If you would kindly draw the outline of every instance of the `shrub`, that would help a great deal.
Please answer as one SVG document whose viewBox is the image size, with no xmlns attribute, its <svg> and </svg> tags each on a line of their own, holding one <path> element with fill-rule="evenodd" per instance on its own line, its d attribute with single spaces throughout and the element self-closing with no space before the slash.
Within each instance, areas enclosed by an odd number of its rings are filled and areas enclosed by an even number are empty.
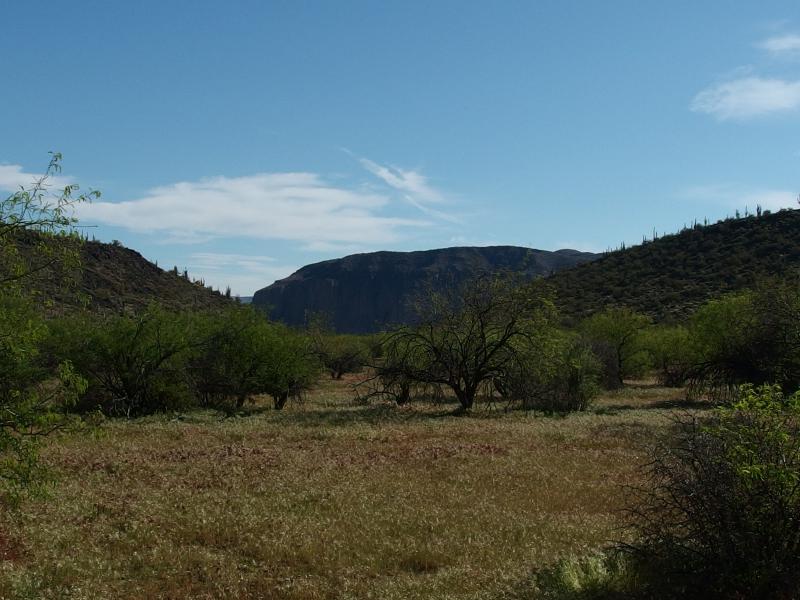
<svg viewBox="0 0 800 600">
<path fill-rule="evenodd" d="M 587 408 L 599 390 L 597 383 L 600 375 L 600 363 L 588 347 L 577 338 L 551 327 L 538 328 L 537 334 L 526 337 L 522 343 L 516 346 L 517 360 L 511 362 L 505 372 L 494 380 L 495 386 L 503 398 L 526 409 L 550 412 L 566 412 L 583 410 Z"/>
<path fill-rule="evenodd" d="M 783 391 L 790 394 L 800 388 L 800 285 L 796 279 L 786 281 L 764 281 L 751 292 L 730 295 L 708 303 L 699 309 L 690 321 L 690 335 L 691 351 L 696 363 L 691 370 L 691 394 L 696 395 L 706 394 L 718 400 L 734 398 L 738 385 L 747 382 L 761 384 L 772 382 L 780 384 Z"/>
<path fill-rule="evenodd" d="M 692 349 L 690 342 L 690 331 L 684 326 L 659 326 L 646 333 L 643 340 L 643 346 L 652 358 L 652 364 L 655 369 L 659 383 L 667 387 L 682 387 L 688 380 L 694 361 Z"/>
<path fill-rule="evenodd" d="M 649 468 L 649 486 L 641 492 L 640 505 L 631 513 L 638 540 L 628 546 L 651 596 L 671 598 L 695 597 L 712 598 L 796 598 L 800 592 L 800 415 L 800 396 L 785 397 L 778 386 L 744 387 L 732 408 L 718 410 L 712 418 L 701 421 L 688 417 L 678 422 L 676 438 L 658 449 Z"/>
<path fill-rule="evenodd" d="M 230 411 L 241 408 L 249 397 L 260 394 L 271 394 L 276 409 L 282 409 L 289 397 L 298 395 L 311 384 L 318 371 L 317 364 L 311 352 L 307 339 L 281 326 L 269 323 L 263 315 L 251 307 L 234 306 L 222 312 L 197 315 L 193 318 L 193 334 L 194 342 L 187 365 L 188 380 L 195 395 L 202 405 Z"/>
<path fill-rule="evenodd" d="M 70 406 L 85 389 L 85 381 L 75 373 L 70 362 L 53 363 L 50 369 L 41 359 L 41 346 L 47 334 L 47 327 L 29 300 L 23 296 L 11 293 L 0 294 L 0 478 L 10 499 L 16 498 L 23 491 L 42 481 L 46 469 L 37 461 L 38 447 L 36 440 L 67 423 L 63 416 L 64 408 Z"/>
<path fill-rule="evenodd" d="M 606 600 L 628 598 L 635 598 L 638 586 L 637 575 L 630 562 L 623 554 L 612 552 L 607 554 L 599 553 L 578 558 L 571 557 L 559 560 L 554 566 L 540 571 L 536 574 L 533 581 L 535 589 L 531 596 L 545 600 Z"/>
<path fill-rule="evenodd" d="M 603 385 L 608 388 L 615 388 L 623 385 L 624 379 L 643 375 L 649 367 L 649 356 L 643 345 L 643 334 L 650 325 L 650 318 L 627 308 L 608 308 L 582 321 L 579 329 L 603 365 Z"/>
<path fill-rule="evenodd" d="M 88 389 L 78 408 L 84 411 L 98 409 L 111 416 L 136 416 L 166 410 L 182 409 L 189 405 L 190 397 L 184 372 L 189 344 L 186 319 L 153 305 L 140 316 L 108 316 L 104 318 L 81 316 L 61 320 L 55 327 L 53 344 L 58 346 L 54 356 L 68 357 L 75 365 L 78 372 L 88 379 Z"/>
</svg>

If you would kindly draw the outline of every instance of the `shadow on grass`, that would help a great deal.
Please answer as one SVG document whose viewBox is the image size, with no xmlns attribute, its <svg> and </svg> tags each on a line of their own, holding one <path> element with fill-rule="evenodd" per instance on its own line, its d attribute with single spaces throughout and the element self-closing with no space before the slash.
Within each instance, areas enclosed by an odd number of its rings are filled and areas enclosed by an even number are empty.
<svg viewBox="0 0 800 600">
<path fill-rule="evenodd" d="M 372 405 L 288 410 L 274 413 L 274 418 L 283 422 L 304 427 L 313 427 L 326 426 L 343 427 L 359 425 L 376 425 L 384 423 L 397 423 L 435 421 L 443 419 L 457 417 L 461 414 L 458 405 L 445 404 L 437 408 L 426 407 L 418 409 L 411 407 L 400 407 L 387 404 Z"/>
<path fill-rule="evenodd" d="M 684 398 L 671 399 L 650 401 L 639 404 L 628 403 L 608 404 L 596 407 L 591 411 L 597 414 L 607 414 L 612 415 L 624 411 L 659 410 L 672 410 L 676 409 L 687 410 L 707 409 L 711 408 L 715 405 L 705 400 L 688 400 Z"/>
</svg>

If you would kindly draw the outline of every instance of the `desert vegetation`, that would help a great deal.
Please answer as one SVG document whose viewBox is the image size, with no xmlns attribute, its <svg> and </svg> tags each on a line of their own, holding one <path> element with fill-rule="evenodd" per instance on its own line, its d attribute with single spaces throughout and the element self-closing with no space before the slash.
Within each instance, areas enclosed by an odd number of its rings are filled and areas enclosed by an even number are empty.
<svg viewBox="0 0 800 600">
<path fill-rule="evenodd" d="M 680 319 L 664 320 L 624 303 L 608 303 L 581 318 L 559 311 L 561 284 L 502 273 L 486 274 L 460 285 L 419 294 L 413 321 L 370 336 L 337 334 L 322 315 L 310 315 L 306 328 L 293 329 L 269 320 L 262 311 L 232 301 L 180 310 L 154 302 L 139 310 L 53 309 L 29 281 L 58 274 L 66 287 L 80 264 L 82 239 L 68 210 L 83 197 L 73 185 L 53 195 L 45 184 L 61 163 L 56 154 L 43 179 L 0 204 L 0 379 L 2 514 L 0 533 L 0 596 L 12 598 L 364 598 L 680 598 L 696 592 L 707 598 L 794 598 L 799 593 L 798 562 L 800 359 L 800 286 L 795 276 L 763 277 L 746 290 L 717 295 Z"/>
</svg>

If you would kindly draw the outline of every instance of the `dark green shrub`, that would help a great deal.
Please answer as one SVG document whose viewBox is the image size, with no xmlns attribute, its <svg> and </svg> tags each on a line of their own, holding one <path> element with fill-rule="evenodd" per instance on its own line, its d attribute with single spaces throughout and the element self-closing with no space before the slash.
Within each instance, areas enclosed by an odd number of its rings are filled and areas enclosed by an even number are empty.
<svg viewBox="0 0 800 600">
<path fill-rule="evenodd" d="M 603 368 L 602 384 L 611 389 L 622 386 L 626 378 L 642 376 L 650 366 L 650 358 L 644 346 L 644 334 L 651 322 L 649 318 L 628 308 L 608 308 L 584 320 L 580 325 L 579 330 L 600 361 Z"/>
<path fill-rule="evenodd" d="M 318 374 L 318 364 L 310 348 L 308 339 L 282 326 L 270 323 L 263 315 L 250 307 L 236 306 L 221 312 L 197 315 L 193 319 L 193 345 L 187 365 L 188 380 L 195 396 L 201 404 L 229 411 L 241 408 L 249 397 L 260 394 L 270 394 L 276 409 L 282 409 L 289 397 L 297 396 L 311 384 Z"/>
<path fill-rule="evenodd" d="M 510 363 L 504 373 L 497 377 L 494 382 L 496 389 L 505 400 L 519 404 L 523 409 L 562 413 L 587 409 L 599 390 L 598 381 L 601 369 L 598 359 L 581 340 L 551 327 L 541 327 L 515 346 L 516 359 Z"/>
<path fill-rule="evenodd" d="M 137 416 L 160 411 L 182 409 L 192 404 L 185 376 L 185 369 L 190 343 L 186 318 L 152 305 L 144 314 L 137 316 L 82 316 L 64 319 L 54 325 L 54 356 L 70 359 L 78 372 L 88 380 L 88 388 L 78 407 L 79 411 L 99 410 L 110 416 Z"/>
<path fill-rule="evenodd" d="M 643 346 L 650 355 L 659 383 L 667 387 L 681 387 L 686 384 L 695 363 L 688 328 L 681 326 L 662 326 L 653 328 L 644 335 Z"/>
<path fill-rule="evenodd" d="M 681 598 L 797 598 L 800 593 L 800 426 L 800 396 L 785 397 L 778 386 L 743 386 L 733 408 L 718 410 L 712 418 L 701 420 L 686 418 L 678 423 L 675 438 L 658 449 L 649 468 L 649 486 L 641 494 L 639 505 L 632 512 L 637 540 L 628 547 L 647 586 L 648 597 Z"/>
</svg>

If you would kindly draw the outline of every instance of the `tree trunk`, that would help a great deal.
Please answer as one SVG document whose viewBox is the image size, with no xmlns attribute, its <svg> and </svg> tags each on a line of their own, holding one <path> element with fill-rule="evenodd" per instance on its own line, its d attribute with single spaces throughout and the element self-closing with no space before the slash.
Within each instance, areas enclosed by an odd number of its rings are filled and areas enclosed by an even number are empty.
<svg viewBox="0 0 800 600">
<path fill-rule="evenodd" d="M 463 389 L 454 387 L 453 389 L 460 404 L 463 410 L 470 410 L 474 402 L 475 390 L 470 390 L 469 388 Z"/>
<path fill-rule="evenodd" d="M 288 392 L 283 392 L 273 397 L 274 405 L 274 410 L 282 410 L 284 407 L 288 399 Z"/>
</svg>

